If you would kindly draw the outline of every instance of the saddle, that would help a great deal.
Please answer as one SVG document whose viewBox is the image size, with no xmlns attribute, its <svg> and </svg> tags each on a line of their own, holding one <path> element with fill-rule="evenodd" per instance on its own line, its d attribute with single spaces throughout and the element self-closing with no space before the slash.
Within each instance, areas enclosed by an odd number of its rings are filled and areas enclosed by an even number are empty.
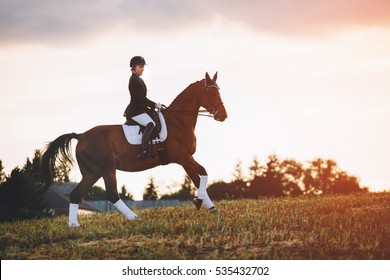
<svg viewBox="0 0 390 280">
<path fill-rule="evenodd" d="M 156 111 L 152 110 L 148 110 L 147 113 L 155 123 L 155 128 L 154 128 L 150 138 L 152 140 L 158 138 L 162 128 L 161 121 L 159 115 Z M 142 137 L 142 135 L 145 129 L 145 126 L 143 126 L 138 123 L 131 118 L 128 118 L 126 115 L 126 121 L 124 125 L 133 126 L 138 126 L 139 128 L 139 133 Z"/>
<path fill-rule="evenodd" d="M 147 113 L 152 118 L 156 125 L 154 129 L 150 138 L 149 147 L 151 157 L 160 156 L 161 164 L 164 165 L 169 163 L 166 150 L 164 141 L 167 139 L 168 133 L 166 123 L 162 113 L 152 110 Z M 130 118 L 126 118 L 127 120 L 122 126 L 125 136 L 130 145 L 142 145 L 142 135 L 145 127 L 139 124 Z"/>
</svg>

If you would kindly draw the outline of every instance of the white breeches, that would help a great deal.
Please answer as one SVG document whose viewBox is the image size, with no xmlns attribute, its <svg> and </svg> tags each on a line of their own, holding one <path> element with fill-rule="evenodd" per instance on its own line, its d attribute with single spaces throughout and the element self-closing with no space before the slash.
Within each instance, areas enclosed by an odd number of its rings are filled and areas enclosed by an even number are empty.
<svg viewBox="0 0 390 280">
<path fill-rule="evenodd" d="M 152 119 L 147 113 L 142 113 L 142 114 L 132 117 L 132 119 L 143 126 L 145 126 L 149 123 L 153 123 L 154 126 L 156 126 L 155 122 Z"/>
</svg>

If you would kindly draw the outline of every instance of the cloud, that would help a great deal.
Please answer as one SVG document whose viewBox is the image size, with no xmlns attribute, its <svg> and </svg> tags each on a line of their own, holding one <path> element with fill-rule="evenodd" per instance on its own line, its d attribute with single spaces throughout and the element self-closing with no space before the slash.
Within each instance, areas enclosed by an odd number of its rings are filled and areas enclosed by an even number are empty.
<svg viewBox="0 0 390 280">
<path fill-rule="evenodd" d="M 288 0 L 266 1 L 258 1 L 252 0 L 245 6 L 238 5 L 227 10 L 231 18 L 245 23 L 258 31 L 276 33 L 284 35 L 297 36 L 320 36 L 327 33 L 340 31 L 346 29 L 365 26 L 390 26 L 390 1 L 384 0 L 346 0 L 342 1 L 338 0 L 317 1 L 309 0 Z"/>
<path fill-rule="evenodd" d="M 104 32 L 111 28 L 117 19 L 117 15 L 120 14 L 116 9 L 115 5 L 108 5 L 110 1 L 104 1 L 100 0 L 94 1 L 48 1 L 42 0 L 34 1 L 22 0 L 18 1 L 8 0 L 0 2 L 0 39 L 4 44 L 4 41 L 35 41 L 59 39 L 65 40 L 74 37 L 80 37 L 93 35 L 101 30 Z"/>
<path fill-rule="evenodd" d="M 190 28 L 195 25 L 207 23 L 217 16 L 227 21 L 234 21 L 260 32 L 274 33 L 286 36 L 320 36 L 327 33 L 362 26 L 390 26 L 390 0 L 352 0 L 346 1 L 332 0 L 324 1 L 302 0 L 250 0 L 246 1 L 226 0 L 207 1 L 203 0 L 192 1 L 172 0 L 159 1 L 155 0 L 116 0 L 112 1 L 104 0 L 83 1 L 73 0 L 64 1 L 28 0 L 1 0 L 0 5 L 0 43 L 6 43 L 31 41 L 70 40 L 76 40 L 103 35 L 119 27 L 129 30 L 138 30 L 152 33 L 157 32 L 169 32 L 184 28 Z"/>
<path fill-rule="evenodd" d="M 137 30 L 151 32 L 170 31 L 205 20 L 204 16 L 212 14 L 206 8 L 206 1 L 192 2 L 173 0 L 160 1 L 148 0 L 141 1 L 137 0 L 90 0 L 82 1 L 74 0 L 62 1 L 54 0 L 50 1 L 42 0 L 31 1 L 27 0 L 1 0 L 0 5 L 0 40 L 2 44 L 7 43 L 31 41 L 39 42 L 56 40 L 65 41 L 100 36 L 117 28 L 122 28 L 129 31 Z"/>
</svg>

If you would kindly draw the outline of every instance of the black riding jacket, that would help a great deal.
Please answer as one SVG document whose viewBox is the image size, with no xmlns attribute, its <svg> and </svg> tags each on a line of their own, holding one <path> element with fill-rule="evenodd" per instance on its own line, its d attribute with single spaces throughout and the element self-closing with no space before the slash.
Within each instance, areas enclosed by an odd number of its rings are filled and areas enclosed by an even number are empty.
<svg viewBox="0 0 390 280">
<path fill-rule="evenodd" d="M 130 118 L 140 114 L 145 113 L 151 109 L 155 109 L 156 103 L 152 101 L 147 98 L 147 88 L 143 80 L 137 75 L 134 72 L 130 77 L 128 86 L 130 94 L 130 103 L 127 107 L 125 111 L 125 117 Z"/>
</svg>

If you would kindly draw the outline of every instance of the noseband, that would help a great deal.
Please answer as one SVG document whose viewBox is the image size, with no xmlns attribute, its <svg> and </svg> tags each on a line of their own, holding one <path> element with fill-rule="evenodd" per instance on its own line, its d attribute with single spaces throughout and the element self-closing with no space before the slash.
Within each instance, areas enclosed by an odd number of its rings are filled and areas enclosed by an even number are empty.
<svg viewBox="0 0 390 280">
<path fill-rule="evenodd" d="M 215 114 L 218 113 L 218 112 L 222 105 L 223 107 L 223 103 L 221 100 L 221 103 L 217 104 L 216 105 L 213 99 L 212 100 L 211 94 L 207 94 L 209 95 L 210 108 L 207 110 L 201 110 L 198 112 L 207 112 L 211 115 L 200 115 L 203 116 L 214 117 Z M 207 85 L 205 81 L 205 87 L 204 92 L 209 92 L 210 87 L 211 88 L 215 88 L 218 90 L 220 89 L 216 83 L 215 83 L 211 85 Z"/>
</svg>

